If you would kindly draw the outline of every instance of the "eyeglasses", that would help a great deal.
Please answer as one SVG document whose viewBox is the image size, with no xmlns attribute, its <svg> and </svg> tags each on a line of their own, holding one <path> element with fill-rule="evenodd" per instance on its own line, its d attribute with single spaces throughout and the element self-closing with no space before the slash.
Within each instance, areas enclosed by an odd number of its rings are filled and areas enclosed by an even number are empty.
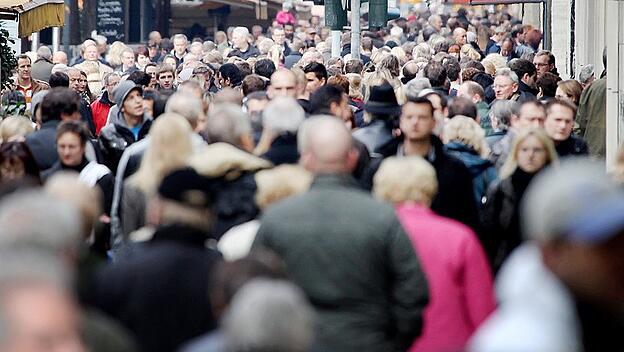
<svg viewBox="0 0 624 352">
<path fill-rule="evenodd" d="M 70 81 L 72 83 L 78 82 L 81 83 L 86 83 L 87 81 L 86 79 L 70 78 L 69 82 Z"/>
</svg>

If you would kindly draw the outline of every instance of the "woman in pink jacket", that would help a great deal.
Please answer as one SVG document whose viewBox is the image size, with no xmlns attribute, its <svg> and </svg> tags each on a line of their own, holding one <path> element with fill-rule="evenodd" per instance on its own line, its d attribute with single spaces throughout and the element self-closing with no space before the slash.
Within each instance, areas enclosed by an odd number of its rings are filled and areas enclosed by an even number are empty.
<svg viewBox="0 0 624 352">
<path fill-rule="evenodd" d="M 396 204 L 397 214 L 412 242 L 422 264 L 429 283 L 430 293 L 430 302 L 425 311 L 423 332 L 411 347 L 410 351 L 435 352 L 456 351 L 461 350 L 475 330 L 495 308 L 495 301 L 491 270 L 484 252 L 474 232 L 466 226 L 456 221 L 435 214 L 429 207 L 437 191 L 437 184 L 435 170 L 428 162 L 419 157 L 390 157 L 383 162 L 374 179 L 374 192 L 377 197 Z"/>
</svg>

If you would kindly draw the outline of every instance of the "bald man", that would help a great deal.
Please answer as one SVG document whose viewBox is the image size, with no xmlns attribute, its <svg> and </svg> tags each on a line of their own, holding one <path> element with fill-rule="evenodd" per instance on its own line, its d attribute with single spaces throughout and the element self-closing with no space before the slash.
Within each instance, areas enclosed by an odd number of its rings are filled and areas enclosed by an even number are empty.
<svg viewBox="0 0 624 352">
<path fill-rule="evenodd" d="M 304 195 L 285 200 L 268 209 L 264 215 L 253 246 L 273 250 L 284 259 L 289 275 L 305 292 L 316 309 L 318 319 L 315 334 L 318 351 L 351 351 L 362 350 L 376 352 L 407 350 L 422 329 L 422 312 L 428 300 L 427 284 L 418 260 L 391 206 L 378 202 L 360 188 L 350 175 L 355 165 L 358 154 L 353 148 L 351 135 L 340 119 L 333 117 L 312 117 L 303 123 L 298 133 L 301 164 L 316 176 L 310 190 Z"/>
<path fill-rule="evenodd" d="M 61 64 L 68 65 L 68 58 L 66 53 L 62 51 L 57 51 L 53 54 L 52 58 L 52 62 L 55 64 Z"/>
<path fill-rule="evenodd" d="M 285 69 L 280 69 L 274 73 L 271 77 L 271 83 L 268 89 L 268 95 L 271 100 L 277 97 L 292 97 L 293 99 L 297 99 L 297 80 L 295 75 L 292 71 Z"/>
</svg>

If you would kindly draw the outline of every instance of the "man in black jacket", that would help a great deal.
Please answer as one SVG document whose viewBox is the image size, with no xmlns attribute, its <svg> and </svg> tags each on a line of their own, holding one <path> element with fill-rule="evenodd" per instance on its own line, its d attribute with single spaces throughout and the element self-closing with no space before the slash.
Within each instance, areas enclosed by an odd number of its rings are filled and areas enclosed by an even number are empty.
<svg viewBox="0 0 624 352">
<path fill-rule="evenodd" d="M 158 190 L 158 196 L 150 203 L 148 211 L 157 228 L 152 238 L 145 243 L 137 244 L 131 257 L 104 268 L 98 275 L 91 295 L 94 305 L 126 326 L 136 337 L 141 351 L 168 352 L 177 350 L 182 343 L 213 329 L 216 324 L 207 290 L 212 269 L 220 259 L 219 253 L 204 246 L 211 224 L 212 215 L 209 209 L 213 201 L 212 181 L 199 175 L 192 169 L 176 170 L 164 178 Z"/>
<path fill-rule="evenodd" d="M 538 92 L 535 88 L 537 77 L 537 70 L 534 64 L 528 60 L 522 59 L 516 59 L 509 62 L 509 68 L 515 72 L 518 77 L 519 81 L 518 87 L 518 91 L 526 93 L 525 101 L 530 100 L 536 99 Z"/>
<path fill-rule="evenodd" d="M 423 157 L 432 164 L 436 171 L 439 187 L 438 193 L 430 208 L 440 215 L 457 220 L 469 226 L 478 233 L 481 227 L 476 206 L 473 195 L 473 188 L 470 173 L 462 162 L 447 154 L 443 149 L 443 145 L 440 139 L 432 133 L 436 124 L 433 114 L 433 107 L 430 101 L 425 98 L 416 98 L 410 100 L 403 105 L 400 120 L 400 128 L 403 139 L 395 139 L 394 143 L 390 144 L 379 153 L 384 157 L 393 156 L 404 156 L 417 155 Z M 370 188 L 372 184 L 372 179 L 383 159 L 379 158 L 371 162 L 369 170 L 361 181 L 365 187 Z"/>
<path fill-rule="evenodd" d="M 555 145 L 557 153 L 559 157 L 587 155 L 589 151 L 587 143 L 582 139 L 571 134 L 574 126 L 574 118 L 576 114 L 576 107 L 572 104 L 566 101 L 560 100 L 553 100 L 547 104 L 546 109 L 547 114 L 544 124 L 544 128 L 546 132 L 553 141 Z"/>
</svg>

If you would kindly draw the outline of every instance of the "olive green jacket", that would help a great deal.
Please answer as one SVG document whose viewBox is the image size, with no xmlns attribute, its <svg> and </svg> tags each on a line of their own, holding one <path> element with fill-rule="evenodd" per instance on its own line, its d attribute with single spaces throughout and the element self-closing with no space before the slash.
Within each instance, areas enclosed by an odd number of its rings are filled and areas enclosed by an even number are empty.
<svg viewBox="0 0 624 352">
<path fill-rule="evenodd" d="M 422 329 L 422 313 L 428 301 L 428 286 L 421 266 L 414 251 L 413 246 L 400 224 L 392 207 L 374 200 L 367 192 L 360 190 L 355 180 L 347 176 L 331 175 L 319 175 L 315 179 L 308 193 L 285 200 L 269 208 L 261 220 L 261 225 L 254 243 L 254 247 L 264 247 L 274 251 L 284 259 L 290 277 L 304 290 L 317 313 L 315 351 L 352 351 L 383 352 L 407 350 Z"/>
</svg>

